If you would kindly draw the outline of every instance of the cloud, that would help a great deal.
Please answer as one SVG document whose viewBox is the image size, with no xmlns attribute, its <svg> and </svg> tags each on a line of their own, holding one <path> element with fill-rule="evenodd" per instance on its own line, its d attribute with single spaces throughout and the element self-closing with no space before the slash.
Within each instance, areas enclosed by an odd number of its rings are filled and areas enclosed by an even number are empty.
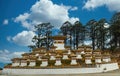
<svg viewBox="0 0 120 76">
<path fill-rule="evenodd" d="M 32 31 L 23 31 L 19 33 L 15 36 L 13 37 L 8 36 L 7 39 L 7 40 L 15 43 L 19 45 L 26 46 L 34 44 L 32 43 L 32 39 L 35 35 L 36 34 Z"/>
<path fill-rule="evenodd" d="M 78 7 L 74 7 L 70 9 L 73 11 L 78 10 Z"/>
<path fill-rule="evenodd" d="M 3 25 L 7 25 L 9 23 L 8 19 L 6 19 L 3 21 Z"/>
<path fill-rule="evenodd" d="M 9 41 L 11 41 L 11 36 L 8 36 L 7 39 Z"/>
<path fill-rule="evenodd" d="M 73 23 L 78 20 L 79 20 L 78 18 L 74 17 L 69 17 L 69 12 L 67 11 L 72 10 L 77 10 L 77 7 L 66 6 L 62 4 L 60 5 L 55 4 L 50 0 L 41 0 L 39 1 L 38 1 L 33 5 L 32 6 L 30 9 L 30 11 L 23 14 L 20 14 L 20 15 L 16 17 L 14 21 L 16 22 L 20 22 L 22 25 L 24 27 L 28 29 L 33 30 L 33 26 L 39 24 L 43 22 L 49 22 L 54 26 L 57 28 L 58 28 L 66 21 L 71 21 L 69 22 Z"/>
<path fill-rule="evenodd" d="M 85 6 L 84 4 L 83 9 L 92 10 L 98 7 L 105 6 L 110 10 L 108 11 L 113 11 L 120 12 L 120 7 L 119 6 L 120 4 L 120 0 L 87 0 L 87 2 L 85 2 Z"/>
<path fill-rule="evenodd" d="M 28 23 L 27 18 L 28 20 L 29 14 L 27 13 L 23 13 L 25 14 L 20 14 L 17 18 L 16 16 L 15 22 L 21 22 L 22 26 L 26 28 L 31 29 L 30 27 L 32 26 L 31 22 Z"/>
<path fill-rule="evenodd" d="M 21 57 L 21 54 L 26 53 L 22 51 L 20 52 L 11 52 L 5 49 L 6 50 L 0 50 L 0 62 L 4 63 L 8 63 L 11 62 L 11 59 L 17 57 Z"/>
</svg>

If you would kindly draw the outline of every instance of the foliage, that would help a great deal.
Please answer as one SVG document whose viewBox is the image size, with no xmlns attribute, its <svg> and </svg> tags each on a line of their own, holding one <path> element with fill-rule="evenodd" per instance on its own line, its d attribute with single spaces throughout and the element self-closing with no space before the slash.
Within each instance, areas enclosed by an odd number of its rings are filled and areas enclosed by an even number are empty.
<svg viewBox="0 0 120 76">
<path fill-rule="evenodd" d="M 48 63 L 50 66 L 54 66 L 55 62 L 55 60 L 49 60 Z"/>
<path fill-rule="evenodd" d="M 63 24 L 60 29 L 62 30 L 60 31 L 64 34 L 63 35 L 67 36 L 67 39 L 65 41 L 65 45 L 70 45 L 70 46 L 75 48 L 73 49 L 77 49 L 78 47 L 79 42 L 82 46 L 85 35 L 85 32 L 84 34 L 85 30 L 85 29 L 81 22 L 77 21 L 73 24 L 71 24 L 71 23 L 67 21 L 64 23 Z M 69 40 L 68 42 L 66 41 Z"/>
<path fill-rule="evenodd" d="M 85 58 L 81 58 L 83 59 L 77 59 L 77 62 L 81 64 L 85 63 Z"/>
<path fill-rule="evenodd" d="M 61 61 L 63 65 L 70 65 L 71 61 L 70 59 L 64 59 Z"/>
<path fill-rule="evenodd" d="M 73 26 L 72 28 L 73 32 L 73 36 L 74 40 L 73 43 L 74 41 L 74 49 L 78 49 L 79 42 L 82 46 L 85 39 L 85 29 L 81 22 L 77 21 L 76 21 Z M 75 48 L 75 46 L 76 46 L 76 47 Z"/>
<path fill-rule="evenodd" d="M 76 21 L 73 25 L 71 22 L 67 21 L 64 23 L 63 24 L 60 29 L 63 35 L 64 35 L 68 38 L 65 39 L 65 46 L 70 46 L 71 50 L 74 49 L 78 49 L 79 44 L 80 45 L 84 45 L 84 43 L 87 39 L 87 41 L 91 41 L 92 42 L 91 44 L 93 48 L 93 50 L 98 49 L 104 50 L 107 49 L 111 48 L 111 50 L 113 50 L 119 47 L 120 47 L 120 12 L 116 13 L 115 13 L 111 19 L 111 21 L 110 22 L 103 18 L 101 18 L 101 19 L 97 21 L 94 19 L 89 20 L 84 26 L 80 21 Z M 50 38 L 53 26 L 49 23 L 42 23 L 40 24 L 35 26 L 36 32 L 37 35 L 33 37 L 33 40 L 32 40 L 35 44 L 36 45 L 32 45 L 28 46 L 31 48 L 32 51 L 34 48 L 38 48 L 44 46 L 45 46 L 48 51 L 50 49 L 48 48 L 52 45 L 53 41 L 51 38 Z M 105 26 L 106 23 L 109 23 L 108 27 Z M 110 28 L 109 26 L 110 24 Z"/>
<path fill-rule="evenodd" d="M 116 13 L 115 13 L 111 19 L 111 25 L 110 29 L 111 37 L 110 43 L 111 47 L 115 47 L 116 48 L 120 47 L 120 12 Z"/>
<path fill-rule="evenodd" d="M 27 67 L 30 63 L 29 60 L 28 62 L 27 60 Z"/>
<path fill-rule="evenodd" d="M 36 31 L 35 31 L 37 35 L 34 36 L 32 40 L 33 43 L 35 43 L 35 45 L 29 45 L 30 49 L 31 47 L 33 51 L 34 48 L 38 48 L 44 46 L 45 46 L 48 51 L 49 49 L 49 48 L 52 44 L 52 39 L 50 38 L 52 31 L 53 26 L 49 23 L 42 23 L 40 24 L 35 26 Z"/>
<path fill-rule="evenodd" d="M 96 21 L 93 19 L 89 21 L 88 22 L 85 27 L 86 29 L 86 34 L 85 34 L 88 40 L 92 40 L 92 45 L 94 51 L 95 48 L 95 42 L 96 34 L 95 36 L 96 30 L 96 25 L 97 21 Z"/>
<path fill-rule="evenodd" d="M 68 38 L 69 40 L 70 38 L 69 43 L 72 47 L 72 37 L 71 39 L 72 36 L 72 24 L 68 21 L 67 21 L 64 23 L 63 24 L 60 29 L 63 34 L 63 35 L 67 36 L 67 39 L 66 38 L 65 41 L 65 45 L 67 45 L 67 40 Z"/>
<path fill-rule="evenodd" d="M 108 43 L 107 39 L 110 38 L 109 28 L 107 23 L 106 19 L 102 18 L 104 19 L 99 19 L 101 20 L 97 21 L 93 19 L 89 21 L 86 25 L 86 33 L 88 36 L 88 40 L 89 38 L 92 42 L 93 50 L 95 50 L 95 48 L 103 50 L 108 47 L 105 47 L 109 44 Z M 107 24 L 107 28 L 106 26 Z"/>
<path fill-rule="evenodd" d="M 42 61 L 37 60 L 36 62 L 36 66 L 40 66 L 42 62 Z"/>
</svg>

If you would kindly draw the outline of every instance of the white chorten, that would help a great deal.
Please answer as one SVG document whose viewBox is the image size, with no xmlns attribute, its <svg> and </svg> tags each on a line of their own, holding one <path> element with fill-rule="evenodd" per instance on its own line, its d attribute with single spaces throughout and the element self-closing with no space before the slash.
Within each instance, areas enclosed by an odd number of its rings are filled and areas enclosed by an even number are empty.
<svg viewBox="0 0 120 76">
<path fill-rule="evenodd" d="M 64 45 L 64 41 L 66 37 L 67 36 L 53 36 L 52 39 L 54 39 L 54 46 L 58 47 L 55 49 L 57 50 L 65 50 Z"/>
</svg>

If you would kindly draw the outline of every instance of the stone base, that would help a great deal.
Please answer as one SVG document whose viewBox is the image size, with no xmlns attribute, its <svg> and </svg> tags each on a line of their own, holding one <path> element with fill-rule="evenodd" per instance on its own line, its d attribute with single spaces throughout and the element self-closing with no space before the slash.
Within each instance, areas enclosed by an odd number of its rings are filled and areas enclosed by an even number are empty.
<svg viewBox="0 0 120 76">
<path fill-rule="evenodd" d="M 61 61 L 56 61 L 55 65 L 58 66 L 62 64 Z"/>
<path fill-rule="evenodd" d="M 81 55 L 77 55 L 76 59 L 77 58 L 78 59 L 82 59 L 82 56 Z"/>
<path fill-rule="evenodd" d="M 52 57 L 51 55 L 50 60 L 55 60 L 56 59 L 53 55 Z"/>
<path fill-rule="evenodd" d="M 41 62 L 43 63 L 39 66 L 44 67 L 48 66 L 48 63 L 46 62 Z"/>
<path fill-rule="evenodd" d="M 21 76 L 25 75 L 29 75 L 27 76 L 32 75 L 30 76 L 38 75 L 45 76 L 43 75 L 47 74 L 51 76 L 53 76 L 53 74 L 70 74 L 68 75 L 73 74 L 79 74 L 94 73 L 101 73 L 115 70 L 119 69 L 118 63 L 110 63 L 106 64 L 99 64 L 98 63 L 99 67 L 85 68 L 63 68 L 49 69 L 32 69 L 34 68 L 30 69 L 24 69 L 26 68 L 23 69 L 19 68 L 21 69 L 17 68 L 12 68 L 14 69 L 10 68 L 5 68 L 2 70 L 2 74 L 5 74 L 10 76 L 17 75 L 15 76 L 19 75 L 23 75 Z M 106 70 L 103 69 L 106 68 Z"/>
<path fill-rule="evenodd" d="M 91 60 L 85 60 L 85 63 L 88 64 L 92 64 Z"/>
<path fill-rule="evenodd" d="M 95 59 L 95 63 L 101 63 L 102 62 L 101 59 Z"/>
<path fill-rule="evenodd" d="M 20 66 L 25 67 L 23 66 L 27 66 L 27 63 L 21 63 Z"/>
<path fill-rule="evenodd" d="M 110 62 L 112 60 L 110 59 L 103 59 L 104 62 Z"/>
<path fill-rule="evenodd" d="M 61 59 L 69 59 L 68 56 L 69 55 L 63 55 L 63 58 Z"/>
<path fill-rule="evenodd" d="M 29 66 L 31 66 L 31 67 L 36 65 L 36 63 L 34 62 L 30 62 Z"/>
<path fill-rule="evenodd" d="M 12 63 L 13 68 L 15 66 L 19 66 L 21 64 L 19 63 Z"/>
<path fill-rule="evenodd" d="M 71 50 L 68 50 L 68 54 L 71 54 Z"/>
<path fill-rule="evenodd" d="M 72 60 L 71 63 L 71 65 L 77 65 L 77 64 L 76 60 Z"/>
</svg>

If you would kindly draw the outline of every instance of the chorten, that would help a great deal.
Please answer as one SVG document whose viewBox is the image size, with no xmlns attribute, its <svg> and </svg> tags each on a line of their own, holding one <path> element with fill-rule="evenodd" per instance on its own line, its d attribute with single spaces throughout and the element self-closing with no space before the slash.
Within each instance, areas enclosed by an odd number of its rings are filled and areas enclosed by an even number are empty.
<svg viewBox="0 0 120 76">
<path fill-rule="evenodd" d="M 15 66 L 19 66 L 20 64 L 20 58 L 13 58 L 12 61 L 12 66 L 14 67 Z"/>
<path fill-rule="evenodd" d="M 66 40 L 66 36 L 62 36 L 59 35 L 57 36 L 50 37 L 55 40 L 54 41 L 53 45 L 57 47 L 55 50 L 65 50 L 64 43 L 65 38 Z"/>
</svg>

